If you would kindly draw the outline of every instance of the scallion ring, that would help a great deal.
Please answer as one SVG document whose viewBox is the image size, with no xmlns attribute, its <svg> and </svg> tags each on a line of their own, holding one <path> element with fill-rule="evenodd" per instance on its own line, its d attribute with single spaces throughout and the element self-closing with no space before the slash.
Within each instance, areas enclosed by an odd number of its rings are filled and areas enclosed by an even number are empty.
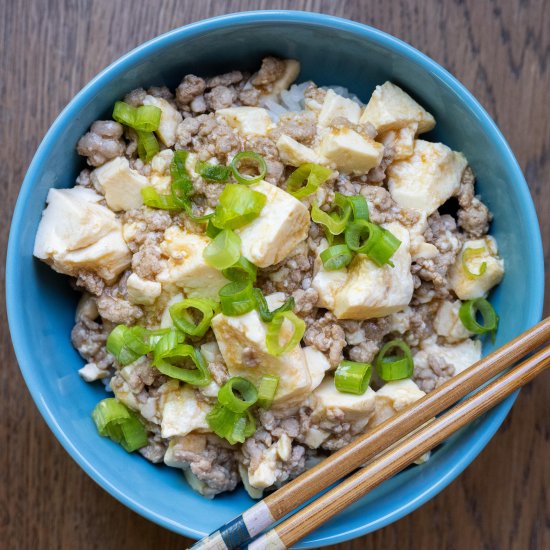
<svg viewBox="0 0 550 550">
<path fill-rule="evenodd" d="M 233 158 L 230 164 L 233 175 L 238 183 L 248 185 L 261 181 L 265 176 L 267 172 L 267 166 L 265 161 L 262 156 L 257 153 L 250 151 L 244 151 L 236 154 Z M 241 165 L 244 161 L 256 164 L 258 174 L 255 176 L 251 176 L 240 171 Z"/>
<path fill-rule="evenodd" d="M 317 164 L 311 163 L 307 163 L 299 166 L 289 177 L 287 181 L 287 191 L 299 200 L 315 192 L 332 174 L 332 170 Z"/>
<path fill-rule="evenodd" d="M 257 288 L 254 288 L 253 291 L 256 303 L 256 309 L 257 309 L 261 319 L 263 322 L 268 323 L 272 321 L 275 314 L 279 312 L 287 311 L 291 311 L 295 305 L 295 301 L 292 296 L 287 299 L 280 307 L 272 311 L 269 310 L 268 304 L 261 290 Z"/>
<path fill-rule="evenodd" d="M 329 247 L 320 253 L 320 257 L 323 263 L 325 270 L 332 271 L 344 268 L 352 261 L 353 255 L 349 247 L 345 244 L 338 244 Z"/>
<path fill-rule="evenodd" d="M 112 116 L 114 120 L 137 131 L 152 132 L 158 130 L 162 113 L 161 109 L 155 106 L 149 105 L 144 105 L 136 108 L 122 101 L 117 101 L 114 107 Z"/>
<path fill-rule="evenodd" d="M 239 443 L 243 443 L 247 437 L 253 435 L 256 429 L 256 424 L 254 418 L 248 409 L 243 413 L 236 413 L 219 403 L 207 414 L 206 418 L 209 426 L 219 437 L 224 438 L 232 445 Z"/>
<path fill-rule="evenodd" d="M 475 299 L 466 301 L 461 306 L 459 310 L 459 317 L 462 323 L 467 330 L 475 334 L 481 335 L 490 332 L 494 335 L 498 327 L 499 318 L 492 305 L 485 298 L 477 298 Z M 482 323 L 477 322 L 477 314 L 481 314 Z"/>
<path fill-rule="evenodd" d="M 107 351 L 113 355 L 119 364 L 124 366 L 132 363 L 150 351 L 149 332 L 144 328 L 139 326 L 129 327 L 125 325 L 118 325 L 112 330 L 107 339 L 106 344 Z"/>
<path fill-rule="evenodd" d="M 137 136 L 137 150 L 139 158 L 146 164 L 150 162 L 153 157 L 159 152 L 160 148 L 157 140 L 153 132 L 144 131 L 136 130 Z"/>
<path fill-rule="evenodd" d="M 195 166 L 195 171 L 203 178 L 209 181 L 221 183 L 226 181 L 230 178 L 231 170 L 228 166 L 211 164 L 198 160 Z"/>
<path fill-rule="evenodd" d="M 372 364 L 344 360 L 339 365 L 335 373 L 335 386 L 338 391 L 344 393 L 350 393 L 358 395 L 363 395 L 369 386 L 372 372 Z"/>
<path fill-rule="evenodd" d="M 212 239 L 216 237 L 222 230 L 214 225 L 212 222 L 212 219 L 209 219 L 208 223 L 206 227 L 205 234 Z"/>
<path fill-rule="evenodd" d="M 199 298 L 189 298 L 176 303 L 170 306 L 169 312 L 175 326 L 182 332 L 191 336 L 200 337 L 204 335 L 210 326 L 210 323 L 215 313 L 216 304 L 210 300 Z M 190 310 L 195 310 L 200 312 L 201 318 L 199 322 L 195 323 L 191 315 Z"/>
<path fill-rule="evenodd" d="M 159 194 L 155 188 L 151 186 L 141 188 L 141 194 L 145 205 L 155 209 L 172 210 L 180 210 L 180 206 L 175 203 L 172 195 L 163 195 Z"/>
<path fill-rule="evenodd" d="M 172 378 L 197 386 L 205 386 L 209 383 L 211 379 L 206 362 L 199 350 L 194 348 L 190 345 L 183 344 L 179 344 L 171 349 L 166 350 L 160 345 L 163 340 L 161 338 L 155 347 L 153 365 L 163 374 Z M 193 370 L 183 365 L 187 360 L 191 360 L 195 367 Z"/>
<path fill-rule="evenodd" d="M 228 316 L 239 316 L 249 312 L 255 309 L 256 303 L 253 291 L 252 283 L 249 281 L 236 281 L 228 284 L 221 288 L 219 292 L 220 301 L 220 305 L 222 313 Z"/>
<path fill-rule="evenodd" d="M 413 375 L 414 369 L 414 364 L 411 351 L 407 344 L 401 340 L 392 340 L 384 345 L 379 352 L 376 358 L 376 369 L 379 377 L 386 382 L 409 378 Z M 401 351 L 402 355 L 388 355 L 390 351 L 397 350 Z"/>
<path fill-rule="evenodd" d="M 273 402 L 279 383 L 280 379 L 278 376 L 270 375 L 264 375 L 260 380 L 258 388 L 258 394 L 257 405 L 264 409 L 269 409 Z"/>
<path fill-rule="evenodd" d="M 132 452 L 147 445 L 148 443 L 147 431 L 136 414 L 114 398 L 106 398 L 97 404 L 92 413 L 92 418 L 100 435 L 104 437 L 108 437 L 120 445 L 128 452 Z"/>
<path fill-rule="evenodd" d="M 220 389 L 217 396 L 219 402 L 233 412 L 242 413 L 255 404 L 258 398 L 258 392 L 253 383 L 243 377 L 236 376 L 229 379 Z"/>
<path fill-rule="evenodd" d="M 267 325 L 266 346 L 269 353 L 275 356 L 279 356 L 294 349 L 300 342 L 305 331 L 305 322 L 299 318 L 291 311 L 284 311 L 275 313 L 272 321 Z M 285 320 L 290 322 L 292 326 L 292 331 L 291 335 L 280 333 L 284 332 Z M 281 335 L 285 341 L 281 344 Z"/>
<path fill-rule="evenodd" d="M 366 254 L 374 263 L 380 267 L 387 263 L 393 267 L 393 264 L 390 259 L 400 246 L 401 241 L 394 236 L 391 232 L 382 227 L 364 220 L 357 220 L 350 223 L 346 229 L 345 238 L 347 246 L 352 250 L 358 253 Z"/>
<path fill-rule="evenodd" d="M 210 242 L 203 252 L 204 260 L 210 265 L 219 270 L 225 269 L 235 264 L 239 259 L 241 255 L 241 238 L 235 233 L 228 229 L 224 229 Z"/>
<path fill-rule="evenodd" d="M 351 206 L 352 210 L 352 215 L 354 220 L 363 220 L 368 221 L 370 217 L 369 212 L 368 204 L 365 198 L 360 195 L 355 196 L 348 196 L 347 199 Z"/>
<path fill-rule="evenodd" d="M 227 229 L 236 229 L 248 224 L 259 216 L 267 201 L 267 197 L 262 193 L 237 184 L 227 184 L 220 195 L 218 204 L 211 222 L 217 227 Z"/>
<path fill-rule="evenodd" d="M 257 275 L 257 267 L 243 256 L 239 256 L 241 257 L 232 265 L 222 270 L 222 275 L 230 281 L 246 281 L 255 282 Z"/>
<path fill-rule="evenodd" d="M 329 212 L 326 212 L 320 209 L 317 204 L 313 204 L 311 212 L 311 217 L 314 222 L 324 225 L 332 235 L 337 235 L 343 233 L 350 218 L 352 211 L 352 206 L 347 197 L 336 192 L 332 206 Z"/>
<path fill-rule="evenodd" d="M 482 276 L 486 272 L 487 266 L 487 262 L 484 262 L 479 265 L 479 271 L 476 273 L 470 270 L 468 263 L 471 259 L 484 254 L 487 250 L 483 247 L 476 248 L 467 248 L 463 250 L 461 260 L 463 270 L 467 278 L 472 279 L 476 279 Z"/>
</svg>

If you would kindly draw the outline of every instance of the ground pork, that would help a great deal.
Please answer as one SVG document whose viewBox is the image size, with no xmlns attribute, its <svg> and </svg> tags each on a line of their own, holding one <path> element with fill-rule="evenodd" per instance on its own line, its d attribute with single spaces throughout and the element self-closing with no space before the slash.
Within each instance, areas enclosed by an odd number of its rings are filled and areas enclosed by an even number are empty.
<svg viewBox="0 0 550 550">
<path fill-rule="evenodd" d="M 257 106 L 259 102 L 261 94 L 260 90 L 256 88 L 252 87 L 250 88 L 242 89 L 239 93 L 238 98 L 241 103 L 245 106 Z"/>
<path fill-rule="evenodd" d="M 456 223 L 453 217 L 449 215 L 440 215 L 436 210 L 428 219 L 428 228 L 424 235 L 426 242 L 430 243 L 436 246 L 439 252 L 437 256 L 431 259 L 425 258 L 419 258 L 411 265 L 411 273 L 417 276 L 422 281 L 430 282 L 433 286 L 434 291 L 441 297 L 447 296 L 448 286 L 447 273 L 449 268 L 455 261 L 457 255 L 462 245 L 462 237 L 457 228 Z"/>
<path fill-rule="evenodd" d="M 292 294 L 295 301 L 294 313 L 299 316 L 306 319 L 312 319 L 316 316 L 317 310 L 316 304 L 319 297 L 318 292 L 312 288 L 305 289 L 307 290 L 299 289 L 295 290 Z"/>
<path fill-rule="evenodd" d="M 286 68 L 286 64 L 281 60 L 274 57 L 267 57 L 262 60 L 262 63 L 260 69 L 251 82 L 255 86 L 265 86 L 273 83 L 278 80 L 284 75 Z"/>
<path fill-rule="evenodd" d="M 386 176 L 386 171 L 389 165 L 393 162 L 395 154 L 395 148 L 391 146 L 385 146 L 382 160 L 379 165 L 371 169 L 366 176 L 366 182 L 370 184 L 381 184 L 385 180 Z"/>
<path fill-rule="evenodd" d="M 139 453 L 152 463 L 162 463 L 167 447 L 167 440 L 162 438 L 157 434 L 150 434 L 148 438 L 148 445 L 140 449 L 139 448 Z"/>
<path fill-rule="evenodd" d="M 412 226 L 419 220 L 419 214 L 413 210 L 401 209 L 393 199 L 390 194 L 385 188 L 373 185 L 363 185 L 360 191 L 361 195 L 367 199 L 369 206 L 370 221 L 379 224 L 397 221 L 406 226 Z"/>
<path fill-rule="evenodd" d="M 112 120 L 106 121 L 97 121 L 92 124 L 90 131 L 83 136 L 78 142 L 77 149 L 78 154 L 87 157 L 88 164 L 95 167 L 100 166 L 109 160 L 122 155 L 125 150 L 125 145 L 122 137 L 124 129 L 122 125 Z"/>
<path fill-rule="evenodd" d="M 204 79 L 191 74 L 185 76 L 179 85 L 176 90 L 176 103 L 180 108 L 189 105 L 195 97 L 202 95 L 206 88 L 206 85 Z"/>
<path fill-rule="evenodd" d="M 102 293 L 105 287 L 105 281 L 98 275 L 94 273 L 89 271 L 84 270 L 79 272 L 75 282 L 76 287 L 83 288 L 93 295 L 98 296 Z"/>
<path fill-rule="evenodd" d="M 75 181 L 76 185 L 93 188 L 93 185 L 90 178 L 91 172 L 90 170 L 86 168 L 81 171 L 77 177 Z"/>
<path fill-rule="evenodd" d="M 222 385 L 230 378 L 227 367 L 223 361 L 220 355 L 216 360 L 208 363 L 208 369 L 214 380 L 218 385 Z"/>
<path fill-rule="evenodd" d="M 138 107 L 142 105 L 147 93 L 143 88 L 139 88 L 131 91 L 125 96 L 123 101 L 134 107 Z"/>
<path fill-rule="evenodd" d="M 243 74 L 239 71 L 235 70 L 221 75 L 215 76 L 206 80 L 206 88 L 210 89 L 219 86 L 228 86 L 239 83 L 243 80 Z"/>
<path fill-rule="evenodd" d="M 277 441 L 278 437 L 273 437 L 271 433 L 261 428 L 245 441 L 241 448 L 242 457 L 241 462 L 252 471 L 256 470 L 262 462 L 265 456 L 267 449 Z M 297 444 L 292 444 L 291 453 L 289 459 L 284 461 L 278 457 L 275 463 L 274 474 L 275 480 L 273 486 L 278 487 L 302 473 L 305 469 L 306 452 L 304 446 Z"/>
<path fill-rule="evenodd" d="M 381 347 L 383 338 L 392 331 L 391 318 L 388 316 L 377 319 L 373 319 L 365 321 L 343 320 L 338 322 L 344 331 L 347 344 L 350 346 L 347 351 L 350 359 L 355 361 L 371 363 Z"/>
<path fill-rule="evenodd" d="M 458 196 L 459 208 L 457 213 L 458 225 L 472 238 L 479 238 L 487 234 L 492 216 L 488 209 L 474 193 L 474 187 L 475 179 L 471 168 L 467 167 L 463 176 L 460 189 Z"/>
<path fill-rule="evenodd" d="M 75 348 L 87 363 L 93 363 L 101 370 L 108 370 L 114 362 L 114 357 L 105 349 L 106 341 L 112 327 L 107 323 L 101 324 L 86 318 L 78 320 L 71 332 L 71 340 Z"/>
<path fill-rule="evenodd" d="M 336 366 L 343 360 L 343 350 L 346 345 L 345 333 L 334 315 L 330 312 L 326 312 L 324 315 L 310 325 L 305 332 L 304 337 L 305 344 L 313 346 L 326 355 L 332 367 Z"/>
<path fill-rule="evenodd" d="M 426 367 L 420 368 L 416 365 L 413 376 L 413 379 L 422 391 L 428 393 L 438 387 L 455 374 L 455 370 L 454 366 L 446 362 L 444 358 L 431 354 L 428 357 L 428 363 Z"/>
<path fill-rule="evenodd" d="M 310 110 L 297 113 L 287 113 L 280 116 L 276 129 L 273 130 L 271 137 L 276 141 L 280 136 L 284 134 L 310 147 L 315 139 L 317 130 L 315 116 Z"/>
<path fill-rule="evenodd" d="M 156 86 L 148 88 L 147 93 L 149 95 L 157 98 L 161 98 L 169 101 L 173 99 L 174 95 L 167 86 L 162 86 L 158 87 Z"/>
<path fill-rule="evenodd" d="M 232 491 L 240 480 L 235 452 L 222 440 L 216 436 L 209 434 L 204 451 L 196 452 L 185 449 L 185 445 L 176 438 L 173 447 L 174 460 L 188 464 L 192 473 L 207 486 L 203 496 L 212 497 L 223 492 Z"/>
<path fill-rule="evenodd" d="M 237 96 L 237 93 L 233 87 L 220 85 L 213 88 L 208 92 L 204 94 L 204 96 L 207 107 L 213 111 L 220 109 L 228 108 L 232 106 Z"/>
<path fill-rule="evenodd" d="M 312 279 L 314 258 L 310 255 L 306 241 L 302 241 L 286 259 L 279 263 L 264 269 L 259 276 L 257 285 L 266 295 L 275 292 L 283 292 L 290 294 L 300 288 L 304 289 L 309 288 Z"/>
<path fill-rule="evenodd" d="M 143 317 L 143 312 L 142 308 L 129 302 L 127 298 L 126 282 L 131 271 L 127 271 L 114 285 L 106 287 L 96 300 L 97 309 L 102 318 L 106 319 L 116 324 L 133 324 Z"/>
</svg>

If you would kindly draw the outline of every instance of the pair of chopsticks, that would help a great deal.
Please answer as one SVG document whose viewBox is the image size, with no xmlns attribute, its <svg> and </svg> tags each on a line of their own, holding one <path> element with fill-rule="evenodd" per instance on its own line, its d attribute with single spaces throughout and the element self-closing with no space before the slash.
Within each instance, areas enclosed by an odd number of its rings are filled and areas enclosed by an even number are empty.
<svg viewBox="0 0 550 550">
<path fill-rule="evenodd" d="M 335 453 L 264 499 L 218 530 L 195 544 L 192 550 L 231 550 L 241 548 L 252 550 L 285 550 L 374 488 L 412 463 L 425 453 L 444 441 L 453 433 L 484 413 L 534 378 L 550 365 L 550 346 L 545 347 L 481 389 L 478 389 L 503 371 L 511 367 L 519 360 L 547 343 L 550 338 L 550 321 L 549 317 L 462 372 L 448 380 L 444 384 Z M 255 540 L 251 540 L 320 492 L 358 468 L 357 472 Z M 477 389 L 478 391 L 437 418 L 433 418 Z"/>
</svg>

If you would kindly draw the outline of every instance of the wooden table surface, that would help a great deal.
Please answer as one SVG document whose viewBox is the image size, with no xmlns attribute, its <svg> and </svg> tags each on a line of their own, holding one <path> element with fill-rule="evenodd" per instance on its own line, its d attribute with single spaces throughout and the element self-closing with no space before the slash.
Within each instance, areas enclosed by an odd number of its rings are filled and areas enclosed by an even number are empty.
<svg viewBox="0 0 550 550">
<path fill-rule="evenodd" d="M 173 28 L 213 15 L 253 9 L 301 9 L 325 12 L 373 25 L 414 45 L 450 70 L 469 88 L 491 114 L 510 143 L 529 183 L 541 221 L 547 261 L 550 257 L 550 120 L 549 116 L 550 64 L 550 3 L 546 0 L 485 1 L 481 0 L 378 1 L 345 0 L 257 1 L 251 0 L 137 1 L 4 0 L 0 6 L 0 160 L 2 184 L 0 188 L 0 247 L 4 255 L 11 215 L 26 168 L 48 127 L 74 94 L 104 67 L 140 43 Z M 1 310 L 0 415 L 0 549 L 13 549 L 182 549 L 190 542 L 143 519 L 114 500 L 79 469 L 56 441 L 37 411 L 19 373 L 10 342 L 4 306 Z M 515 407 L 496 436 L 471 466 L 443 492 L 415 512 L 396 523 L 366 537 L 333 547 L 340 550 L 377 549 L 550 549 L 550 377 L 548 373 L 522 392 Z M 544 311 L 550 313 L 549 300 Z"/>
</svg>

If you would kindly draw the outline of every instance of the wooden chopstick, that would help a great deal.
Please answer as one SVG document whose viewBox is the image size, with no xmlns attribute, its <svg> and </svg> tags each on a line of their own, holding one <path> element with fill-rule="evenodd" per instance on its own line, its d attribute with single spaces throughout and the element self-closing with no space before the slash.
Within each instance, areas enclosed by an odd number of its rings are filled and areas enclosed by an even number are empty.
<svg viewBox="0 0 550 550">
<path fill-rule="evenodd" d="M 447 439 L 450 435 L 490 409 L 512 393 L 533 379 L 550 365 L 550 345 L 537 353 L 442 415 L 379 456 L 357 472 L 277 526 L 248 545 L 248 550 L 282 550 L 286 549 L 377 486 L 411 464 L 422 455 Z"/>
<path fill-rule="evenodd" d="M 528 353 L 538 348 L 550 339 L 550 317 L 542 321 L 470 367 L 447 381 L 439 387 L 400 412 L 366 433 L 264 499 L 239 516 L 193 546 L 193 550 L 220 549 L 236 549 L 327 487 L 366 463 L 378 454 L 420 427 L 505 369 L 509 368 Z"/>
</svg>

